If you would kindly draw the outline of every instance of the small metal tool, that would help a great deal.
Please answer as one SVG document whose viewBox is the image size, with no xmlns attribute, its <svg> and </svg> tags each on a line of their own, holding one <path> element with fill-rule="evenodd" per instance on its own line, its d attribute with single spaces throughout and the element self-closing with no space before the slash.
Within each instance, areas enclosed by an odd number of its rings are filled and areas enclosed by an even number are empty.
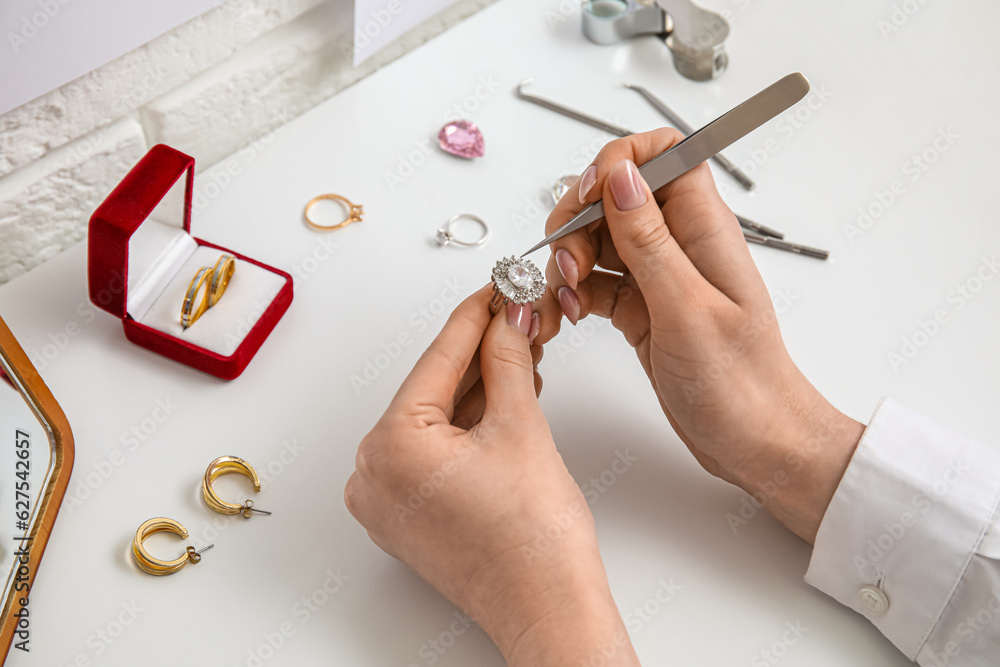
<svg viewBox="0 0 1000 667">
<path fill-rule="evenodd" d="M 603 120 L 590 114 L 569 107 L 549 99 L 530 93 L 525 92 L 523 88 L 534 80 L 529 78 L 519 82 L 515 88 L 515 93 L 519 98 L 570 118 L 579 121 L 617 136 L 624 137 L 634 134 L 631 130 Z M 768 236 L 772 236 L 776 238 L 785 238 L 782 233 L 737 214 L 737 218 L 742 226 Z M 689 125 L 684 128 L 677 127 L 681 132 L 688 136 L 693 133 Z M 717 158 L 721 156 L 712 156 Z"/>
<path fill-rule="evenodd" d="M 584 0 L 582 8 L 582 31 L 589 40 L 602 45 L 613 44 L 635 36 L 654 35 L 662 39 L 671 52 L 675 67 L 683 76 L 696 81 L 708 81 L 720 76 L 729 65 L 724 43 L 729 33 L 729 24 L 721 15 L 704 9 L 687 0 Z"/>
<path fill-rule="evenodd" d="M 744 229 L 744 236 L 747 242 L 766 246 L 793 253 L 800 254 L 822 260 L 827 260 L 831 252 L 824 250 L 818 249 L 803 245 L 760 235 L 759 235 Z"/>
<path fill-rule="evenodd" d="M 625 87 L 637 92 L 655 108 L 683 134 L 688 137 L 695 130 L 660 99 L 644 87 L 628 83 L 622 83 Z M 748 176 L 726 157 L 720 153 L 715 155 L 711 158 L 741 184 L 748 191 L 755 189 L 755 184 Z"/>
<path fill-rule="evenodd" d="M 639 167 L 639 173 L 652 190 L 656 190 L 698 165 L 801 100 L 809 91 L 809 81 L 800 73 L 788 75 L 689 136 L 674 146 Z M 603 201 L 598 201 L 586 207 L 571 220 L 523 254 L 522 257 L 564 236 L 604 217 Z"/>
<path fill-rule="evenodd" d="M 533 77 L 520 81 L 515 87 L 515 95 L 519 98 L 570 118 L 592 126 L 614 135 L 621 137 L 629 136 L 635 132 L 588 114 L 571 108 L 543 97 L 530 93 L 525 92 L 522 88 L 534 81 Z"/>
<path fill-rule="evenodd" d="M 739 214 L 734 214 L 738 221 L 741 227 L 752 231 L 764 236 L 772 237 L 778 239 L 784 239 L 784 234 L 778 231 L 749 219 Z"/>
</svg>

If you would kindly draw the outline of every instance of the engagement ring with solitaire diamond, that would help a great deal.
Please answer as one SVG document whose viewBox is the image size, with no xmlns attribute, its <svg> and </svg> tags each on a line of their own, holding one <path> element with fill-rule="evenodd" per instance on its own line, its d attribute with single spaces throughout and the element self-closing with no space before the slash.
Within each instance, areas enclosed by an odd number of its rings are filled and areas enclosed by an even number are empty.
<svg viewBox="0 0 1000 667">
<path fill-rule="evenodd" d="M 509 302 L 519 305 L 530 303 L 539 299 L 544 293 L 546 285 L 544 278 L 538 268 L 529 260 L 512 256 L 498 261 L 493 269 L 492 276 L 494 292 L 490 304 L 491 312 L 496 313 L 499 308 Z"/>
</svg>

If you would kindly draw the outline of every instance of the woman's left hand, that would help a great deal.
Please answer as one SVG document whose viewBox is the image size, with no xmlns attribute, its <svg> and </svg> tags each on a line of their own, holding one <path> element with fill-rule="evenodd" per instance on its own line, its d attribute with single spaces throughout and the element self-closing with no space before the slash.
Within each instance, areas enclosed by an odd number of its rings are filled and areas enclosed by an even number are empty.
<svg viewBox="0 0 1000 667">
<path fill-rule="evenodd" d="M 380 548 L 407 564 L 456 605 L 467 611 L 497 644 L 509 664 L 577 664 L 601 653 L 613 653 L 602 665 L 638 665 L 611 594 L 599 552 L 592 516 L 582 493 L 562 462 L 536 397 L 541 384 L 535 368 L 542 349 L 528 344 L 532 328 L 531 307 L 509 305 L 492 318 L 488 309 L 491 290 L 484 287 L 461 304 L 409 375 L 382 418 L 360 444 L 355 471 L 344 490 L 347 506 Z"/>
</svg>

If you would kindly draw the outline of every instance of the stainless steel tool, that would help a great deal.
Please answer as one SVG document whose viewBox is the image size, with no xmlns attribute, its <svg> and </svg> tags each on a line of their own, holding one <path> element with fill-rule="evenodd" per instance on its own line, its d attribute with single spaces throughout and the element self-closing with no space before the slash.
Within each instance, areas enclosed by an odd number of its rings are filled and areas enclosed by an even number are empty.
<svg viewBox="0 0 1000 667">
<path fill-rule="evenodd" d="M 686 137 L 695 131 L 689 124 L 661 100 L 646 88 L 635 84 L 623 83 L 625 87 L 637 92 L 655 108 Z M 713 156 L 712 159 L 741 184 L 748 191 L 755 189 L 755 183 L 738 167 L 723 155 L 720 153 Z"/>
<path fill-rule="evenodd" d="M 830 252 L 828 251 L 786 241 L 759 235 L 744 229 L 744 237 L 748 242 L 766 246 L 792 253 L 800 254 L 818 259 L 825 260 L 829 258 Z"/>
<path fill-rule="evenodd" d="M 639 167 L 639 172 L 651 189 L 655 191 L 709 158 L 801 100 L 809 90 L 809 82 L 800 72 L 788 75 L 689 136 L 674 146 Z M 522 257 L 564 236 L 604 217 L 603 201 L 597 201 L 584 209 L 571 220 L 523 254 Z"/>
<path fill-rule="evenodd" d="M 630 130 L 581 111 L 566 106 L 562 104 L 535 94 L 524 91 L 524 87 L 534 80 L 530 78 L 522 81 L 515 86 L 515 93 L 519 98 L 578 121 L 592 126 L 614 135 L 624 137 L 635 133 Z M 784 238 L 783 234 L 771 228 L 748 219 L 743 216 L 736 214 L 741 226 L 765 235 L 777 238 Z M 686 124 L 684 129 L 677 127 L 684 134 L 689 135 L 694 132 Z M 721 158 L 717 155 L 712 158 Z"/>
<path fill-rule="evenodd" d="M 630 130 L 581 111 L 569 107 L 549 99 L 524 91 L 524 87 L 533 82 L 534 77 L 521 80 L 515 87 L 514 91 L 516 96 L 521 99 L 529 102 L 604 131 L 619 137 L 625 137 L 635 133 Z"/>
<path fill-rule="evenodd" d="M 767 237 L 771 237 L 777 239 L 784 239 L 784 234 L 774 229 L 751 220 L 739 214 L 734 213 L 741 227 Z"/>
<path fill-rule="evenodd" d="M 724 43 L 729 33 L 729 24 L 721 15 L 704 9 L 687 0 L 584 0 L 582 8 L 582 33 L 592 41 L 602 45 L 613 44 L 639 35 L 657 35 L 671 51 L 675 67 L 679 73 L 692 80 L 707 81 L 720 76 L 729 65 Z"/>
</svg>

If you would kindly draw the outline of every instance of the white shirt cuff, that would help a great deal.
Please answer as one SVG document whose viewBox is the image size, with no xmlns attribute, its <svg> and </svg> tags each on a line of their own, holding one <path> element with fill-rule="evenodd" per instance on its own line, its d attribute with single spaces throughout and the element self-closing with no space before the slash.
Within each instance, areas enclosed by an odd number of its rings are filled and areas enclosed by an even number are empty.
<svg viewBox="0 0 1000 667">
<path fill-rule="evenodd" d="M 962 435 L 914 411 L 884 399 L 873 416 L 822 520 L 805 581 L 866 617 L 912 661 L 935 628 L 989 526 L 1000 495 L 1000 451 Z"/>
</svg>

